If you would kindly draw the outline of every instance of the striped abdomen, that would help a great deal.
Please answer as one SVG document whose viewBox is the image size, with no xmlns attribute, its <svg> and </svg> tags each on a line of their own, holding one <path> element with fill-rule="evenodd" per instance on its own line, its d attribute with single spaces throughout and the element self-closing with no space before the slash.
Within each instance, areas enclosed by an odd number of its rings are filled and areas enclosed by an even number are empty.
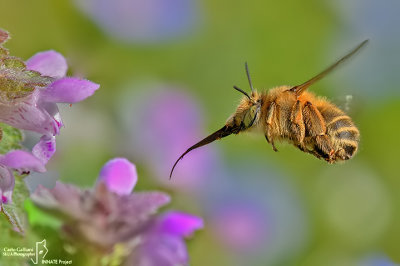
<svg viewBox="0 0 400 266">
<path fill-rule="evenodd" d="M 320 111 L 325 121 L 327 133 L 328 136 L 330 136 L 332 143 L 334 147 L 336 160 L 346 160 L 351 158 L 356 152 L 358 148 L 360 133 L 359 135 L 359 131 L 349 116 L 335 106 L 329 104 L 329 108 L 321 108 Z"/>
</svg>

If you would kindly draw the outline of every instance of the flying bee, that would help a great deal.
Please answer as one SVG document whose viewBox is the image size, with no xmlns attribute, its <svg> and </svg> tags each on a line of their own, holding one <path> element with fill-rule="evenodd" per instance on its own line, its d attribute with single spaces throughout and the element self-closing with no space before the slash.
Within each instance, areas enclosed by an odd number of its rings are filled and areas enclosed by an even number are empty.
<svg viewBox="0 0 400 266">
<path fill-rule="evenodd" d="M 256 129 L 263 133 L 268 143 L 272 144 L 272 149 L 276 152 L 275 141 L 288 141 L 302 151 L 313 155 L 330 163 L 347 160 L 353 157 L 358 148 L 360 132 L 346 113 L 324 98 L 315 95 L 306 89 L 324 77 L 334 69 L 351 57 L 369 41 L 365 40 L 341 59 L 314 77 L 300 85 L 294 86 L 280 86 L 261 92 L 256 91 L 253 87 L 247 64 L 245 63 L 246 72 L 251 91 L 251 95 L 234 85 L 234 89 L 244 94 L 236 110 L 228 119 L 223 127 L 187 149 L 174 164 L 170 174 L 170 179 L 177 164 L 186 154 L 195 149 L 227 136 Z"/>
</svg>

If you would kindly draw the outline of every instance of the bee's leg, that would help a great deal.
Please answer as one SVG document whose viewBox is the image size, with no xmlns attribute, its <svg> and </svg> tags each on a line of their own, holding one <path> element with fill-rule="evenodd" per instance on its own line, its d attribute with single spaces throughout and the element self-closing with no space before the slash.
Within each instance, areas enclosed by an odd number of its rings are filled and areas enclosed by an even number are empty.
<svg viewBox="0 0 400 266">
<path fill-rule="evenodd" d="M 274 143 L 274 141 L 269 139 L 266 133 L 265 135 L 265 139 L 266 137 L 267 142 L 271 144 L 274 151 L 277 152 L 278 151 Z"/>
<path fill-rule="evenodd" d="M 326 130 L 325 122 L 322 116 L 316 107 L 315 107 L 309 102 L 307 102 L 304 107 L 303 112 L 304 122 L 306 131 L 310 138 L 314 140 L 314 150 L 312 151 L 316 157 L 320 157 L 324 158 L 327 162 L 334 162 L 334 157 L 333 159 L 335 153 L 331 142 L 329 137 L 325 134 Z"/>
<path fill-rule="evenodd" d="M 316 151 L 315 150 L 311 150 L 307 149 L 304 145 L 297 145 L 297 149 L 298 148 L 302 151 L 310 154 L 318 158 L 319 159 L 321 159 L 323 155 L 322 155 Z"/>
<path fill-rule="evenodd" d="M 278 151 L 274 144 L 274 140 L 273 140 L 271 132 L 272 130 L 272 124 L 275 112 L 276 106 L 275 102 L 272 102 L 269 107 L 267 111 L 266 127 L 265 132 L 265 137 L 268 143 L 271 143 L 273 149 L 276 153 Z"/>
<path fill-rule="evenodd" d="M 297 100 L 292 109 L 290 120 L 291 121 L 290 125 L 290 129 L 293 140 L 299 149 L 303 151 L 307 150 L 304 144 L 305 130 L 305 126 L 302 111 L 303 113 L 303 108 L 302 103 L 298 100 Z"/>
</svg>

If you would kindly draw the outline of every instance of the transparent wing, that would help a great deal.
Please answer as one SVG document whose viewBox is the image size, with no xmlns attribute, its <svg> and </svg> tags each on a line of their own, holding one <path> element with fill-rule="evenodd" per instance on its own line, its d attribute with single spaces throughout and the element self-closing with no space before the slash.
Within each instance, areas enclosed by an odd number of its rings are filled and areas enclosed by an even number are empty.
<svg viewBox="0 0 400 266">
<path fill-rule="evenodd" d="M 337 67 L 343 63 L 348 59 L 351 57 L 358 51 L 366 44 L 367 44 L 369 40 L 367 40 L 369 39 L 365 40 L 361 43 L 355 48 L 339 60 L 329 67 L 314 77 L 312 78 L 300 85 L 298 85 L 292 88 L 291 91 L 295 92 L 298 96 L 299 95 L 310 86 L 324 77 Z"/>
</svg>

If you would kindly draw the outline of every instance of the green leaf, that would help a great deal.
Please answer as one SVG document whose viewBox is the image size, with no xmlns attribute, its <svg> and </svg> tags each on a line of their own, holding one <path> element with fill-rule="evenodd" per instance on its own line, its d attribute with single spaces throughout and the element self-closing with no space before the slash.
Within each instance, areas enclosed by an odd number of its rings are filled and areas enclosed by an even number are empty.
<svg viewBox="0 0 400 266">
<path fill-rule="evenodd" d="M 39 240 L 35 234 L 28 227 L 24 205 L 25 200 L 29 197 L 29 192 L 22 176 L 15 174 L 15 186 L 13 194 L 13 200 L 11 204 L 2 204 L 2 210 L 0 213 L 0 230 L 1 234 L 0 241 L 0 247 L 4 248 L 5 247 L 34 247 L 34 243 Z M 15 256 L 4 256 L 2 257 L 0 252 L 0 265 L 24 265 L 27 258 Z"/>
<path fill-rule="evenodd" d="M 18 149 L 22 148 L 21 147 L 20 143 L 23 139 L 23 136 L 20 130 L 3 123 L 0 123 L 0 131 L 2 131 L 2 137 L 0 143 L 0 154 L 4 154 L 11 150 Z"/>
<path fill-rule="evenodd" d="M 7 216 L 7 219 L 12 226 L 11 230 L 12 229 L 18 231 L 23 234 L 26 223 L 24 208 L 24 203 L 25 199 L 29 197 L 29 191 L 21 175 L 15 174 L 15 185 L 12 199 L 12 203 L 4 204 L 2 205 L 3 211 L 2 209 L 3 215 Z"/>
<path fill-rule="evenodd" d="M 26 221 L 25 214 L 23 208 L 23 202 L 29 194 L 29 192 L 21 176 L 16 176 L 15 184 L 15 188 L 13 194 L 13 202 L 9 204 L 2 204 L 2 210 L 0 214 L 0 233 L 1 231 L 0 246 L 3 247 L 19 247 L 32 246 L 30 242 L 32 238 L 25 235 L 26 231 Z M 22 265 L 26 258 L 15 256 L 10 256 L 6 257 L 0 257 L 1 262 L 5 265 Z"/>
<path fill-rule="evenodd" d="M 31 70 L 27 70 L 26 72 L 25 70 L 25 74 L 29 77 L 33 78 L 33 77 L 37 78 L 35 77 L 40 77 L 41 75 L 39 72 Z"/>
<path fill-rule="evenodd" d="M 0 46 L 0 58 L 7 56 L 8 56 L 9 52 L 8 49 L 5 48 Z"/>
<path fill-rule="evenodd" d="M 39 72 L 26 69 L 25 62 L 21 59 L 17 57 L 12 56 L 8 56 L 8 50 L 7 50 L 0 46 L 0 100 L 4 103 L 8 103 L 13 104 L 14 100 L 27 97 L 34 91 L 36 87 L 45 87 L 49 85 L 55 79 L 47 76 L 42 76 Z"/>
<path fill-rule="evenodd" d="M 45 226 L 57 229 L 61 227 L 62 222 L 54 216 L 50 214 L 49 214 L 36 206 L 34 204 L 29 198 L 25 202 L 24 206 L 28 216 L 28 220 L 30 225 L 33 226 Z"/>
<path fill-rule="evenodd" d="M 108 266 L 115 266 L 122 265 L 123 263 L 124 258 L 129 255 L 130 251 L 130 250 L 126 245 L 119 243 L 120 244 L 116 244 L 113 249 L 113 252 L 101 258 L 101 265 Z"/>
<path fill-rule="evenodd" d="M 24 70 L 26 67 L 25 63 L 20 59 L 15 57 L 5 57 L 7 58 L 3 58 L 2 61 L 3 65 L 8 68 L 16 69 L 20 70 Z"/>
</svg>

